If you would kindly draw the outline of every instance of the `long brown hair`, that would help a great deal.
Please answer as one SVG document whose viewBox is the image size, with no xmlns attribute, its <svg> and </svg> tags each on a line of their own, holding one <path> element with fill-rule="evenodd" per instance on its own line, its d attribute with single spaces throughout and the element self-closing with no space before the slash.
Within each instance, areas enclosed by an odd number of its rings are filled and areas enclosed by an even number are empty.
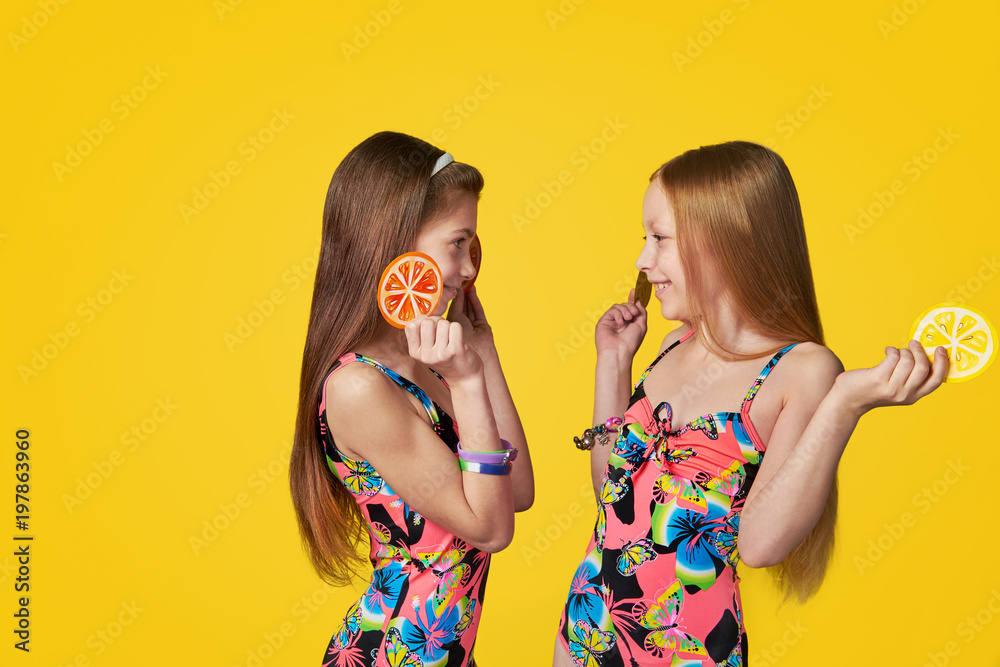
<svg viewBox="0 0 1000 667">
<path fill-rule="evenodd" d="M 719 328 L 708 305 L 714 276 L 721 276 L 731 309 L 741 324 L 764 336 L 785 343 L 810 341 L 822 345 L 824 341 L 810 264 L 803 220 L 798 195 L 787 166 L 774 151 L 754 143 L 737 141 L 691 149 L 661 166 L 649 179 L 658 181 L 674 211 L 679 258 L 684 272 L 688 304 L 697 316 L 692 324 L 712 352 L 727 359 L 747 359 L 778 351 L 784 344 L 768 350 L 742 354 L 726 348 L 713 333 Z M 837 483 L 835 478 L 822 516 L 808 537 L 771 571 L 784 594 L 804 601 L 820 587 L 832 553 L 837 505 Z"/>
<path fill-rule="evenodd" d="M 397 256 L 412 249 L 420 229 L 427 221 L 450 210 L 462 194 L 479 197 L 485 182 L 477 169 L 461 162 L 452 162 L 431 177 L 434 164 L 444 152 L 425 141 L 397 132 L 379 132 L 352 149 L 336 169 L 328 189 L 323 216 L 322 238 L 302 365 L 297 417 L 289 473 L 292 498 L 304 547 L 316 571 L 324 580 L 336 585 L 346 585 L 365 560 L 358 552 L 358 546 L 367 533 L 360 509 L 349 492 L 329 470 L 318 431 L 318 410 L 323 380 L 339 356 L 387 335 L 391 328 L 381 318 L 377 303 L 378 281 L 384 268 Z"/>
</svg>

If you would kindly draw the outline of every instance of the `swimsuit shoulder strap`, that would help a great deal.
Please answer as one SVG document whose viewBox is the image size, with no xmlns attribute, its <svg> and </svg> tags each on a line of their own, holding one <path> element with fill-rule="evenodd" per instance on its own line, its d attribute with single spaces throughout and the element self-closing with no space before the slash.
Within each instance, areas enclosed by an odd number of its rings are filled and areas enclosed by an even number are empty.
<svg viewBox="0 0 1000 667">
<path fill-rule="evenodd" d="M 748 391 L 743 401 L 740 412 L 744 426 L 751 440 L 757 450 L 763 452 L 766 448 L 758 434 L 754 425 L 749 417 L 748 413 L 752 403 L 760 387 L 778 362 L 784 355 L 799 343 L 795 343 L 779 350 L 769 361 L 758 375 L 752 386 Z"/>
<path fill-rule="evenodd" d="M 433 423 L 437 424 L 440 419 L 435 404 L 420 387 L 401 375 L 372 359 L 360 354 L 350 352 L 340 357 L 331 369 L 327 376 L 350 363 L 359 362 L 369 365 L 377 369 L 398 385 L 416 397 L 421 403 Z M 324 379 L 320 409 L 321 414 L 325 409 L 326 399 L 326 383 Z"/>
<path fill-rule="evenodd" d="M 753 384 L 746 394 L 741 407 L 741 411 L 748 409 L 756 395 L 760 387 L 778 362 L 784 355 L 799 343 L 794 343 L 779 350 L 769 361 L 758 375 Z"/>
<path fill-rule="evenodd" d="M 692 336 L 695 331 L 692 329 L 686 333 L 676 341 L 663 350 L 645 370 L 638 381 L 635 386 L 637 387 L 643 383 L 647 375 L 658 362 L 669 352 L 682 342 L 683 342 Z"/>
</svg>

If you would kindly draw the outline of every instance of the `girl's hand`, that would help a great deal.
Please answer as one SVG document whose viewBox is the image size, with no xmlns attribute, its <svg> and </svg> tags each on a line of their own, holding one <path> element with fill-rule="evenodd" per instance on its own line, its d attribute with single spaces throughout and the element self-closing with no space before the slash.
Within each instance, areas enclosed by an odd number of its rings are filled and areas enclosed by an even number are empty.
<svg viewBox="0 0 1000 667">
<path fill-rule="evenodd" d="M 634 290 L 630 290 L 628 302 L 612 305 L 598 321 L 595 327 L 595 341 L 599 357 L 607 353 L 616 354 L 623 358 L 633 359 L 645 335 L 647 328 L 646 310 L 642 305 L 632 302 Z"/>
<path fill-rule="evenodd" d="M 476 289 L 474 285 L 469 291 L 459 290 L 458 294 L 452 302 L 447 314 L 447 320 L 461 324 L 464 331 L 466 343 L 482 356 L 495 353 L 495 344 L 491 327 L 487 321 L 481 302 L 478 297 Z"/>
<path fill-rule="evenodd" d="M 438 371 L 450 384 L 481 374 L 483 370 L 482 360 L 475 350 L 467 345 L 462 324 L 435 316 L 419 316 L 405 325 L 405 333 L 410 356 Z"/>
<path fill-rule="evenodd" d="M 948 372 L 949 361 L 943 346 L 935 350 L 932 366 L 918 341 L 910 341 L 907 348 L 887 347 L 885 360 L 871 368 L 850 370 L 838 376 L 832 391 L 837 392 L 847 401 L 848 407 L 858 416 L 873 408 L 894 405 L 911 405 L 940 386 Z"/>
</svg>

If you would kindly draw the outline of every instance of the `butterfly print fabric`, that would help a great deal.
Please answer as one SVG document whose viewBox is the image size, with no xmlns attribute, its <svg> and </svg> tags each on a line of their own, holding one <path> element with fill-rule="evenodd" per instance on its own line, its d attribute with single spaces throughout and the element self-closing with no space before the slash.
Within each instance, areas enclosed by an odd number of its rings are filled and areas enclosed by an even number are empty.
<svg viewBox="0 0 1000 667">
<path fill-rule="evenodd" d="M 339 629 L 334 633 L 321 664 L 325 667 L 462 667 L 475 665 L 473 651 L 489 565 L 489 554 L 475 548 L 414 512 L 385 482 L 370 463 L 347 458 L 334 445 L 326 419 L 325 381 L 319 409 L 319 433 L 329 468 L 354 497 L 367 523 L 371 544 L 370 559 L 374 569 L 367 591 L 349 608 Z M 372 365 L 421 401 L 443 443 L 457 456 L 458 435 L 451 418 L 416 385 L 367 357 L 349 352 L 338 360 L 331 373 L 355 361 Z"/>
<path fill-rule="evenodd" d="M 781 357 L 795 345 L 788 346 L 773 356 L 747 393 L 740 411 L 706 414 L 675 430 L 669 403 L 663 402 L 654 408 L 646 397 L 642 381 L 663 355 L 691 336 L 691 331 L 657 357 L 637 383 L 613 448 L 601 487 L 597 521 L 584 558 L 573 577 L 560 622 L 559 640 L 576 667 L 666 665 L 671 667 L 744 666 L 748 647 L 742 616 L 739 589 L 737 540 L 740 512 L 766 450 L 749 419 L 749 408 L 761 384 Z"/>
</svg>

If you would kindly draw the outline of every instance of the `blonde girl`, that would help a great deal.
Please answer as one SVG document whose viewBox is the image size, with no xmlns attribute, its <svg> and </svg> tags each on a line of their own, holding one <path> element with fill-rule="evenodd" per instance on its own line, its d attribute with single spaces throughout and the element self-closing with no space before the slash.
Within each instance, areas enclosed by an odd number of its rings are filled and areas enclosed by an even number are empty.
<svg viewBox="0 0 1000 667">
<path fill-rule="evenodd" d="M 635 265 L 648 277 L 664 318 L 682 323 L 666 336 L 656 357 L 633 388 L 630 379 L 633 358 L 646 332 L 646 309 L 631 302 L 611 306 L 596 326 L 597 361 L 593 434 L 583 441 L 591 444 L 591 475 L 600 507 L 594 533 L 573 578 L 560 623 L 554 665 L 718 665 L 745 666 L 749 645 L 741 612 L 738 565 L 775 568 L 778 582 L 790 595 L 805 599 L 819 587 L 832 549 L 837 496 L 835 470 L 860 416 L 876 406 L 910 404 L 939 387 L 949 367 L 943 348 L 937 348 L 932 365 L 916 341 L 901 349 L 889 347 L 877 367 L 848 371 L 824 344 L 797 192 L 785 164 L 775 152 L 750 142 L 732 142 L 691 150 L 667 162 L 653 173 L 643 199 L 644 244 Z"/>
</svg>

